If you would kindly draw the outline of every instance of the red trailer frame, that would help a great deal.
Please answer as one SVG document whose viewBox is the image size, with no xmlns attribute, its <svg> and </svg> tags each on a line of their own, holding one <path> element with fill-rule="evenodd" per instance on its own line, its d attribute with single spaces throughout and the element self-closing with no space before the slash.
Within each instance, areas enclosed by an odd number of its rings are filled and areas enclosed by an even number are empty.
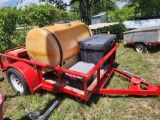
<svg viewBox="0 0 160 120">
<path fill-rule="evenodd" d="M 142 80 L 142 79 L 134 75 L 129 74 L 125 72 L 120 71 L 115 68 L 114 67 L 115 58 L 116 54 L 116 49 L 120 46 L 117 44 L 96 64 L 94 68 L 90 70 L 87 74 L 82 73 L 66 69 L 61 67 L 53 66 L 46 64 L 18 57 L 25 54 L 27 54 L 25 47 L 20 47 L 13 49 L 8 50 L 5 54 L 0 53 L 0 64 L 3 72 L 7 71 L 9 68 L 13 68 L 19 71 L 24 77 L 29 87 L 31 93 L 33 94 L 37 93 L 40 89 L 46 90 L 52 92 L 67 93 L 87 102 L 90 98 L 92 94 L 106 94 L 127 95 L 142 95 L 159 96 L 160 94 L 160 86 L 155 86 Z M 115 73 L 127 79 L 130 83 L 129 88 L 127 89 L 110 89 L 105 86 L 109 80 L 113 73 Z M 62 73 L 67 73 L 78 76 L 83 77 L 84 81 L 84 90 L 80 90 L 69 85 L 66 79 L 64 78 L 63 77 Z M 57 78 L 45 79 L 42 74 L 42 70 L 41 67 L 49 68 L 54 70 L 58 72 L 58 76 Z M 101 65 L 108 60 L 111 62 L 108 68 L 102 73 L 100 69 Z M 91 85 L 87 87 L 87 82 L 93 75 L 96 76 L 94 80 L 91 84 Z"/>
</svg>

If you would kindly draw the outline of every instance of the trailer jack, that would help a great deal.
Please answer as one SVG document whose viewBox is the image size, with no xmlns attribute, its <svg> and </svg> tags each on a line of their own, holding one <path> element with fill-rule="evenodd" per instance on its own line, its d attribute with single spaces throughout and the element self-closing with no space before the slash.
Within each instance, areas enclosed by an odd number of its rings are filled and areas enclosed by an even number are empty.
<svg viewBox="0 0 160 120">
<path fill-rule="evenodd" d="M 26 112 L 28 113 L 28 117 L 32 120 L 45 120 L 46 118 L 51 112 L 59 103 L 59 102 L 57 99 L 52 105 L 44 114 L 40 116 L 35 113 L 36 112 L 32 112 L 28 111 L 21 103 L 21 106 L 25 111 Z"/>
</svg>

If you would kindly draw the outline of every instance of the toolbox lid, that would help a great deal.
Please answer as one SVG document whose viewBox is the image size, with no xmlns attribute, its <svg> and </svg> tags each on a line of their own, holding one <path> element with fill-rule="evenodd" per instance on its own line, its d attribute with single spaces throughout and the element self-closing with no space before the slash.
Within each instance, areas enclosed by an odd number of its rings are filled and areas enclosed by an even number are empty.
<svg viewBox="0 0 160 120">
<path fill-rule="evenodd" d="M 109 34 L 111 35 L 105 34 L 100 34 L 98 35 L 94 35 L 86 39 L 84 39 L 84 40 L 79 42 L 79 48 L 84 49 L 89 49 L 98 50 L 102 50 L 106 49 L 106 48 L 111 42 L 112 40 L 113 42 L 111 43 L 113 43 L 115 39 L 116 37 L 116 35 L 114 34 Z"/>
<path fill-rule="evenodd" d="M 71 70 L 83 73 L 87 74 L 95 65 L 93 63 L 89 63 L 80 61 L 74 65 L 70 68 L 68 69 Z M 75 80 L 78 79 L 83 80 L 83 78 L 79 76 L 77 76 L 67 73 L 65 73 L 66 75 L 70 77 L 70 78 Z"/>
</svg>

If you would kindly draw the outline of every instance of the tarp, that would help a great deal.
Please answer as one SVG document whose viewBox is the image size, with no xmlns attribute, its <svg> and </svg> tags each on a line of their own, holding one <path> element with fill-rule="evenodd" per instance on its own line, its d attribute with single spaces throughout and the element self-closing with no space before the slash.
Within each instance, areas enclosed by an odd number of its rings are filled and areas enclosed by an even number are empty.
<svg viewBox="0 0 160 120">
<path fill-rule="evenodd" d="M 146 20 L 136 20 L 124 21 L 123 23 L 128 29 L 141 28 L 147 27 L 160 26 L 160 19 L 148 19 Z"/>
</svg>

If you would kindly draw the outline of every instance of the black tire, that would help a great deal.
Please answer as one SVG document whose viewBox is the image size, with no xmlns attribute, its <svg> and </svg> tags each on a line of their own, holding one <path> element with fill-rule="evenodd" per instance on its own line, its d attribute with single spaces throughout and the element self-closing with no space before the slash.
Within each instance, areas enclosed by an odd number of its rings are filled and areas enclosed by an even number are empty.
<svg viewBox="0 0 160 120">
<path fill-rule="evenodd" d="M 9 68 L 6 73 L 7 75 L 8 81 L 15 92 L 19 92 L 21 94 L 19 95 L 24 95 L 29 93 L 29 89 L 28 84 L 27 84 L 25 79 L 21 73 L 15 69 L 13 68 Z"/>
<path fill-rule="evenodd" d="M 135 47 L 135 51 L 139 53 L 146 52 L 147 48 L 144 44 L 136 44 Z"/>
<path fill-rule="evenodd" d="M 127 46 L 125 43 L 124 47 L 126 48 Z"/>
</svg>

